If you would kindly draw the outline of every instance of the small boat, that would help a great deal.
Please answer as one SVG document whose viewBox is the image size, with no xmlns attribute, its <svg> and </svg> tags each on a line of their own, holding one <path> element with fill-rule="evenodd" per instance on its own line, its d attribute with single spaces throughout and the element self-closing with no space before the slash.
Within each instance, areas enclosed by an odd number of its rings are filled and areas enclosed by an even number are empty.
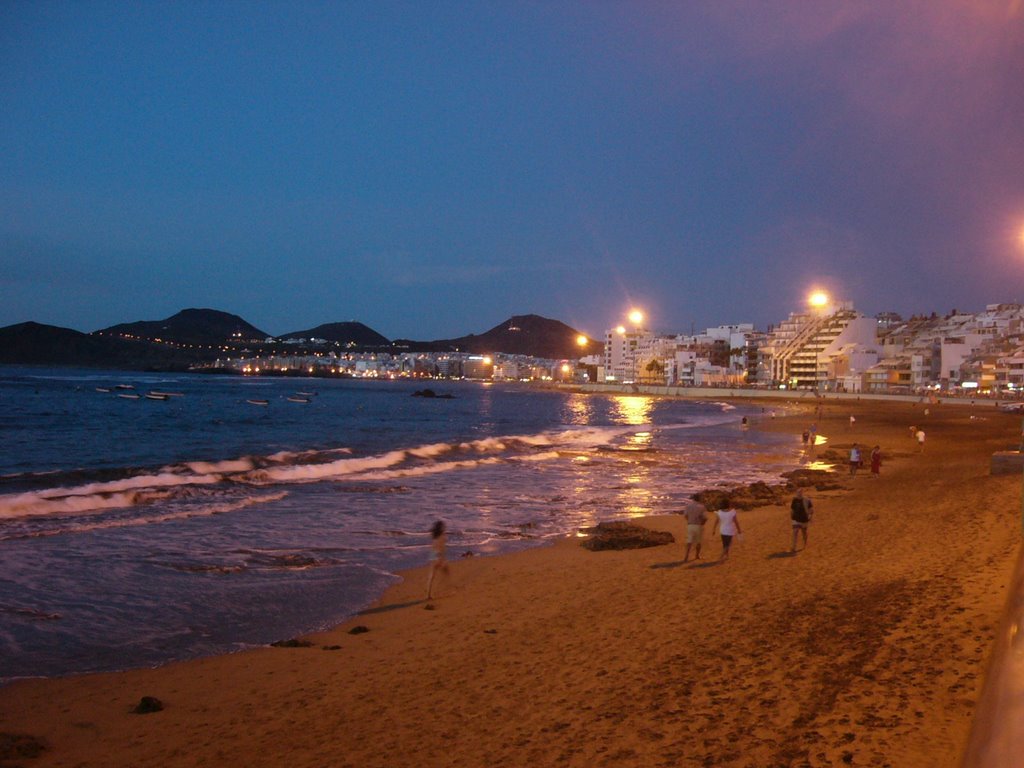
<svg viewBox="0 0 1024 768">
<path fill-rule="evenodd" d="M 111 389 L 108 387 L 96 387 L 95 390 L 100 393 L 110 393 Z"/>
<path fill-rule="evenodd" d="M 117 384 L 114 389 L 123 390 L 132 390 L 135 388 L 134 385 L 128 384 Z"/>
<path fill-rule="evenodd" d="M 155 392 L 148 392 L 145 396 L 147 399 L 165 401 L 170 399 L 169 395 L 165 393 Z"/>
<path fill-rule="evenodd" d="M 269 405 L 269 401 L 265 399 L 247 399 L 246 402 L 250 404 L 261 406 L 265 406 Z"/>
<path fill-rule="evenodd" d="M 170 392 L 157 390 L 153 390 L 148 394 L 161 396 L 165 398 L 176 397 L 182 397 L 184 393 L 178 392 Z"/>
<path fill-rule="evenodd" d="M 116 396 L 125 399 L 136 400 L 140 399 L 140 395 L 135 393 L 121 393 Z"/>
<path fill-rule="evenodd" d="M 308 397 L 294 396 L 290 396 L 286 399 L 290 402 L 306 404 L 310 403 L 312 401 Z"/>
<path fill-rule="evenodd" d="M 315 396 L 315 394 L 317 393 L 300 391 L 295 393 L 296 396 L 301 397 L 311 397 Z"/>
</svg>

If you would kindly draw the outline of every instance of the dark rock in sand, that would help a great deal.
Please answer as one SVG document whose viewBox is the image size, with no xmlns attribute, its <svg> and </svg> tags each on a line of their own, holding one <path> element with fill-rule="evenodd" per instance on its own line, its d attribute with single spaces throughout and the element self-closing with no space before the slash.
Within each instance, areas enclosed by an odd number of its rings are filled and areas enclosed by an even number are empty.
<svg viewBox="0 0 1024 768">
<path fill-rule="evenodd" d="M 793 488 L 801 488 L 812 487 L 818 491 L 844 489 L 846 486 L 839 482 L 835 473 L 825 470 L 803 469 L 797 469 L 782 474 Z"/>
<path fill-rule="evenodd" d="M 291 648 L 310 647 L 314 644 L 309 641 L 298 639 L 288 639 L 274 642 L 270 644 L 273 647 Z"/>
<path fill-rule="evenodd" d="M 633 549 L 659 546 L 675 542 L 674 536 L 669 532 L 653 531 L 625 521 L 600 523 L 596 526 L 583 530 L 589 535 L 582 541 L 582 546 L 592 551 Z"/>
<path fill-rule="evenodd" d="M 798 469 L 781 474 L 788 482 L 772 486 L 760 481 L 746 485 L 723 489 L 708 489 L 695 494 L 691 497 L 703 504 L 710 512 L 722 508 L 723 499 L 729 498 L 732 507 L 741 511 L 766 506 L 788 504 L 797 488 L 813 488 L 818 491 L 843 489 L 847 487 L 839 482 L 835 473 L 825 470 Z"/>
<path fill-rule="evenodd" d="M 32 736 L 24 734 L 0 733 L 0 761 L 5 761 L 19 759 L 30 759 L 38 757 L 47 747 L 44 743 Z"/>
<path fill-rule="evenodd" d="M 149 696 L 143 696 L 138 704 L 133 708 L 132 712 L 136 714 L 148 714 L 162 711 L 164 708 L 162 701 L 155 697 Z"/>
<path fill-rule="evenodd" d="M 348 634 L 355 635 L 365 633 L 370 631 L 369 628 L 363 625 L 358 625 L 349 630 Z"/>
</svg>

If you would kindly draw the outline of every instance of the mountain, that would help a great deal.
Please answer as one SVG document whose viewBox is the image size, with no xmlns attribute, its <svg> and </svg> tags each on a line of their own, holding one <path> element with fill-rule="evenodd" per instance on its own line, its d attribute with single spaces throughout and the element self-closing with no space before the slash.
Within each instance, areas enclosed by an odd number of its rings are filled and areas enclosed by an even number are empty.
<svg viewBox="0 0 1024 768">
<path fill-rule="evenodd" d="M 70 329 L 30 322 L 0 328 L 0 363 L 170 370 L 185 370 L 193 363 L 215 360 L 225 346 L 238 350 L 245 348 L 272 352 L 278 345 L 264 343 L 269 335 L 235 315 L 209 309 L 186 309 L 164 320 L 120 324 L 89 334 Z M 311 329 L 286 334 L 283 339 L 320 338 L 362 349 L 389 347 L 394 351 L 460 351 L 478 354 L 515 354 L 551 359 L 570 359 L 600 352 L 603 344 L 590 338 L 583 347 L 577 341 L 581 334 L 564 323 L 531 314 L 515 316 L 483 333 L 436 341 L 396 340 L 392 342 L 363 324 L 355 321 L 324 324 Z"/>
<path fill-rule="evenodd" d="M 203 345 L 217 345 L 232 341 L 241 342 L 252 340 L 264 341 L 269 335 L 256 328 L 238 316 L 216 310 L 192 308 L 183 310 L 165 320 L 151 321 L 140 321 L 112 326 L 95 332 L 102 335 L 159 340 L 180 344 Z"/>
<path fill-rule="evenodd" d="M 323 324 L 308 330 L 291 332 L 280 337 L 282 339 L 311 339 L 315 338 L 357 347 L 374 347 L 390 345 L 390 341 L 386 338 L 367 326 L 359 322 L 351 321 Z"/>
<path fill-rule="evenodd" d="M 32 322 L 25 322 L 0 329 L 0 363 L 31 365 L 58 365 L 136 369 L 145 368 L 166 370 L 171 369 L 186 369 L 189 361 L 180 351 L 150 342 L 92 335 L 69 329 Z"/>
<path fill-rule="evenodd" d="M 478 354 L 490 354 L 499 353 L 524 355 L 549 359 L 571 359 L 595 353 L 602 349 L 601 343 L 587 337 L 587 345 L 580 345 L 578 339 L 582 334 L 562 322 L 532 314 L 515 316 L 479 335 L 472 334 L 458 338 L 428 342 L 404 342 L 411 348 L 439 351 L 456 350 Z M 404 343 L 396 340 L 395 345 Z"/>
</svg>

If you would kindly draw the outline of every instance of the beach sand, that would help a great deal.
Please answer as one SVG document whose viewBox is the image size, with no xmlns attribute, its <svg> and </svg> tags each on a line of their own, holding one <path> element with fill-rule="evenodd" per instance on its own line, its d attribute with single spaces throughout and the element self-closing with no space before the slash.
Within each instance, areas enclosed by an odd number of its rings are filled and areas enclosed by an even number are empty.
<svg viewBox="0 0 1024 768">
<path fill-rule="evenodd" d="M 924 405 L 865 401 L 829 405 L 818 426 L 829 447 L 844 453 L 852 442 L 884 448 L 881 476 L 837 474 L 845 489 L 811 493 L 817 507 L 808 548 L 791 556 L 788 507 L 774 506 L 739 513 L 744 535 L 727 563 L 716 562 L 721 545 L 705 535 L 704 562 L 682 564 L 686 521 L 674 515 L 644 519 L 644 526 L 674 533 L 677 544 L 632 551 L 587 552 L 576 538 L 509 556 L 457 559 L 431 610 L 424 608 L 425 569 L 411 572 L 372 609 L 333 631 L 310 637 L 312 647 L 270 648 L 139 671 L 21 682 L 0 689 L 0 732 L 33 736 L 47 746 L 39 756 L 0 761 L 0 766 L 469 766 L 896 766 L 958 766 L 1021 539 L 1021 476 L 989 476 L 991 452 L 1017 445 L 1021 418 L 967 405 Z M 814 419 L 808 404 L 799 414 L 755 420 L 754 428 L 799 432 Z M 146 694 L 163 700 L 162 711 L 141 716 L 130 711 Z M 928 435 L 923 453 L 911 437 L 910 425 L 921 425 Z"/>
</svg>

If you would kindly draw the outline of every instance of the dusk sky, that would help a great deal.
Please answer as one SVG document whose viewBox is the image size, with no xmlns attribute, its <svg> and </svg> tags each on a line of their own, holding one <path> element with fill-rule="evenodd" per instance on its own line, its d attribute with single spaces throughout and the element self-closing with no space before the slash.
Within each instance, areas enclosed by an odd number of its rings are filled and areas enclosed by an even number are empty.
<svg viewBox="0 0 1024 768">
<path fill-rule="evenodd" d="M 992 302 L 1024 301 L 1024 3 L 1020 0 L 915 0 L 907 2 L 401 2 L 65 2 L 0 1 L 0 326 L 31 320 L 90 332 L 120 322 L 161 319 L 190 306 L 234 312 L 272 335 L 341 320 L 358 320 L 390 338 L 437 339 L 483 331 L 515 314 L 537 313 L 596 335 L 620 322 L 631 305 L 645 309 L 655 330 L 686 332 L 721 323 L 753 322 L 761 329 L 804 307 L 809 289 L 821 286 L 867 314 L 975 311 Z"/>
</svg>

